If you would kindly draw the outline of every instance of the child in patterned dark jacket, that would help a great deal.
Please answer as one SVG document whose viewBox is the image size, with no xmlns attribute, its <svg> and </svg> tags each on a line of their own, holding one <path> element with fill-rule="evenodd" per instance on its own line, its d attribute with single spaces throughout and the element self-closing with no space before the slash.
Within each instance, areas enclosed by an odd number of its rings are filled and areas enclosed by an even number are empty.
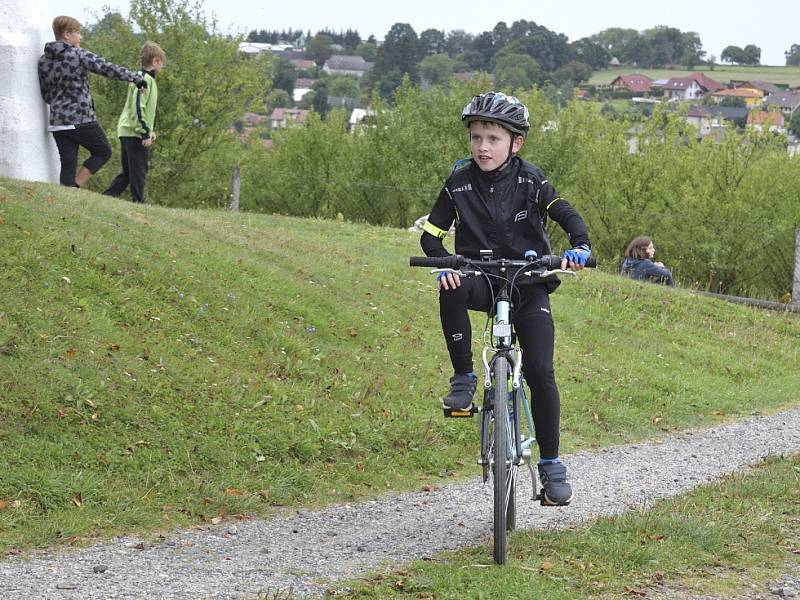
<svg viewBox="0 0 800 600">
<path fill-rule="evenodd" d="M 113 79 L 132 82 L 140 88 L 145 85 L 142 74 L 111 63 L 99 56 L 81 48 L 80 23 L 72 17 L 60 16 L 54 19 L 52 27 L 56 41 L 45 44 L 44 53 L 37 64 L 41 95 L 45 102 L 50 105 L 49 131 L 53 134 L 61 159 L 60 183 L 66 186 L 81 187 L 111 158 L 111 148 L 103 130 L 97 122 L 95 110 L 88 83 L 88 71 Z M 76 173 L 79 146 L 83 146 L 90 152 L 90 156 Z"/>
</svg>

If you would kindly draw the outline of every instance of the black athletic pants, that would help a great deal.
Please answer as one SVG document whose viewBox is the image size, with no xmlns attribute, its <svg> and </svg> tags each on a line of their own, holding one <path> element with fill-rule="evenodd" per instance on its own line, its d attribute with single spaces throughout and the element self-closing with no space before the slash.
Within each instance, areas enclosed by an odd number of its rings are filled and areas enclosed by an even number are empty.
<svg viewBox="0 0 800 600">
<path fill-rule="evenodd" d="M 61 165 L 60 174 L 60 184 L 66 186 L 77 187 L 75 180 L 79 147 L 84 147 L 90 152 L 90 156 L 83 164 L 93 175 L 111 158 L 112 150 L 104 132 L 96 121 L 78 125 L 73 129 L 57 131 L 52 132 L 55 141 L 59 152 Z"/>
<path fill-rule="evenodd" d="M 512 296 L 513 306 L 512 317 L 518 341 L 523 353 L 523 373 L 531 389 L 531 403 L 537 441 L 543 458 L 556 458 L 559 450 L 560 398 L 556 384 L 553 364 L 554 344 L 554 326 L 550 310 L 549 296 L 544 284 L 521 285 L 521 294 L 516 291 Z M 493 310 L 491 290 L 485 278 L 475 277 L 461 280 L 461 286 L 453 290 L 440 290 L 440 316 L 450 358 L 456 373 L 465 373 L 473 371 L 471 343 L 471 327 L 468 309 L 486 312 Z"/>
<path fill-rule="evenodd" d="M 103 193 L 107 195 L 117 197 L 130 185 L 131 194 L 134 202 L 143 203 L 145 182 L 148 170 L 149 148 L 143 146 L 141 138 L 137 137 L 120 137 L 121 147 L 121 162 L 122 170 L 112 181 L 109 186 Z"/>
</svg>

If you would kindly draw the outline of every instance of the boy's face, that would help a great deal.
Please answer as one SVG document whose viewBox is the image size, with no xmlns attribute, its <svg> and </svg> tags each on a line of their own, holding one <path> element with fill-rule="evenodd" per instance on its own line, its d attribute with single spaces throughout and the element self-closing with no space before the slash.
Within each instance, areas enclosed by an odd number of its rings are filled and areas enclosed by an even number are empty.
<svg viewBox="0 0 800 600">
<path fill-rule="evenodd" d="M 72 46 L 76 47 L 80 47 L 81 39 L 81 34 L 79 30 L 77 31 L 68 31 L 64 33 L 62 37 L 62 41 Z"/>
<path fill-rule="evenodd" d="M 475 121 L 470 124 L 470 141 L 472 158 L 482 171 L 486 172 L 491 171 L 501 166 L 509 158 L 509 151 L 513 154 L 517 153 L 523 145 L 524 140 L 522 136 L 514 134 L 502 126 L 493 122 Z"/>
<path fill-rule="evenodd" d="M 155 58 L 150 66 L 150 68 L 146 70 L 151 70 L 155 72 L 157 75 L 163 69 L 164 65 L 164 61 L 160 58 Z"/>
</svg>

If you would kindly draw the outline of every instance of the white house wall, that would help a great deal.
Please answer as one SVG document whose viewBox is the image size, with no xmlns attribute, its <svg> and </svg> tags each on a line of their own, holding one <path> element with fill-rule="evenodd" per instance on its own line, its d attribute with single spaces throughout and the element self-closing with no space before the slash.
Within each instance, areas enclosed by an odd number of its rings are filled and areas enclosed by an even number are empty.
<svg viewBox="0 0 800 600">
<path fill-rule="evenodd" d="M 59 163 L 57 149 L 51 135 L 47 132 L 48 110 L 40 95 L 36 63 L 43 52 L 44 43 L 53 39 L 51 27 L 52 17 L 44 0 L 2 0 L 0 6 L 0 110 L 0 176 L 35 181 L 58 182 Z"/>
</svg>

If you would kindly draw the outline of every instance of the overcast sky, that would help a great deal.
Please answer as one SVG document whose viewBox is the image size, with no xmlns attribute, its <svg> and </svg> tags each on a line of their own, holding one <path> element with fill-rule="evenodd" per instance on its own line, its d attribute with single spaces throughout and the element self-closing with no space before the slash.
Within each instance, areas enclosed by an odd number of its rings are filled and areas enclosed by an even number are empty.
<svg viewBox="0 0 800 600">
<path fill-rule="evenodd" d="M 246 32 L 255 29 L 300 29 L 314 33 L 323 28 L 341 31 L 355 28 L 364 39 L 373 34 L 381 40 L 395 22 L 409 23 L 418 34 L 430 28 L 446 31 L 461 29 L 473 34 L 492 29 L 499 20 L 510 26 L 514 21 L 522 19 L 533 21 L 574 41 L 612 27 L 632 28 L 640 31 L 660 25 L 698 33 L 705 51 L 718 57 L 726 45 L 744 46 L 752 43 L 761 48 L 761 64 L 785 65 L 784 53 L 795 43 L 800 43 L 800 0 L 762 0 L 758 2 L 739 0 L 670 0 L 666 1 L 616 0 L 605 2 L 598 0 L 377 0 L 367 1 L 343 0 L 203 0 L 202 4 L 207 14 L 216 16 L 223 31 Z M 101 7 L 108 6 L 128 15 L 129 0 L 47 0 L 52 14 L 69 14 L 86 23 L 94 22 L 93 14 L 102 14 Z"/>
</svg>

